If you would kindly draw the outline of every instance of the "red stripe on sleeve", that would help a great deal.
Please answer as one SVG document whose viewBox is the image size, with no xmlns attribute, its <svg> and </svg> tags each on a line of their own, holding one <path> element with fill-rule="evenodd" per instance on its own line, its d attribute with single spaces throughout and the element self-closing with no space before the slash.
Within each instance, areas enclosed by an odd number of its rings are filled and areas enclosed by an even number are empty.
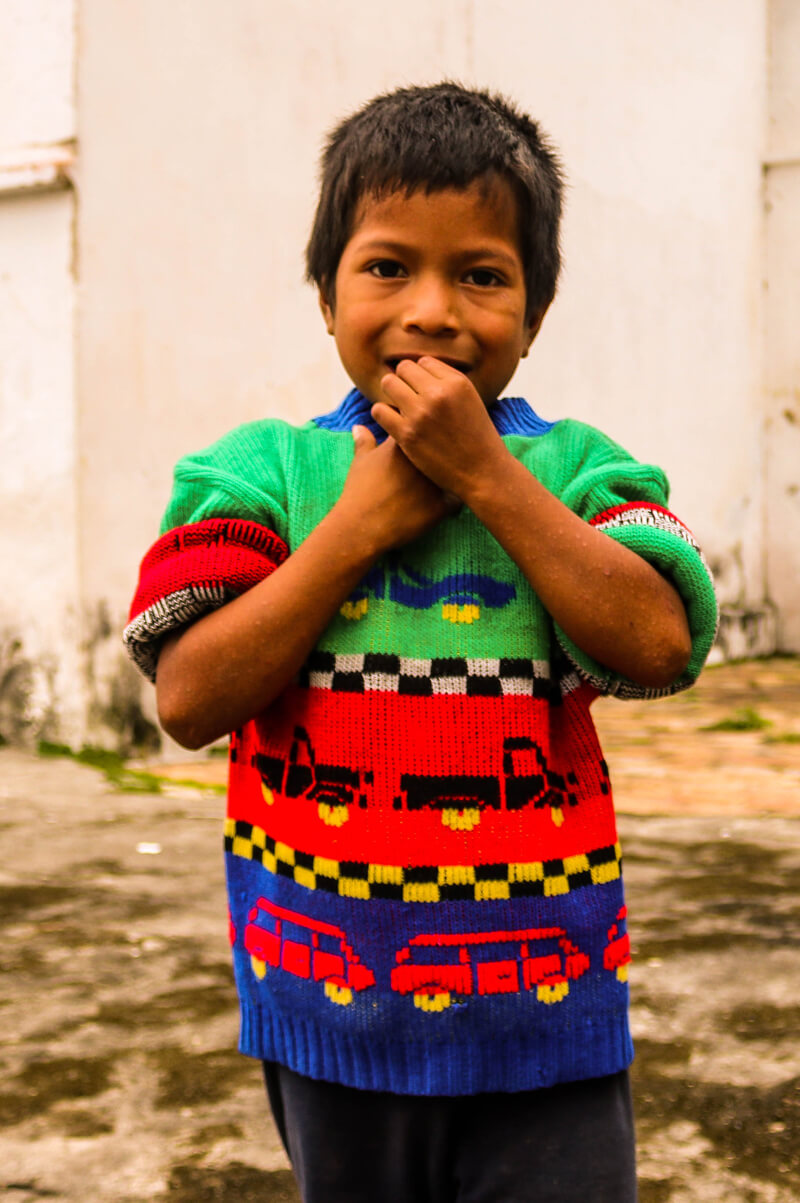
<svg viewBox="0 0 800 1203">
<path fill-rule="evenodd" d="M 138 586 L 130 609 L 130 621 L 151 606 L 182 589 L 222 586 L 233 595 L 243 593 L 271 574 L 289 555 L 288 545 L 269 529 L 254 522 L 235 519 L 210 519 L 198 523 L 176 528 L 162 536 L 151 548 L 142 561 Z"/>
</svg>

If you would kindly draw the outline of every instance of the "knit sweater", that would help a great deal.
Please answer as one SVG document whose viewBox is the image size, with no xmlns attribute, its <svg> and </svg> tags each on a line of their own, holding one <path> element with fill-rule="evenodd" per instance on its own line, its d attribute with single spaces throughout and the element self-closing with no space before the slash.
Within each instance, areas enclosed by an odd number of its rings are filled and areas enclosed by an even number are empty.
<svg viewBox="0 0 800 1203">
<path fill-rule="evenodd" d="M 601 432 L 573 420 L 545 423 L 520 399 L 502 399 L 489 412 L 508 449 L 555 495 L 593 526 L 645 557 L 672 581 L 685 601 L 693 642 L 691 661 L 679 680 L 666 690 L 645 690 L 589 659 L 554 623 L 516 565 L 466 507 L 409 545 L 382 557 L 343 605 L 296 678 L 269 708 L 232 734 L 225 842 L 231 940 L 241 1011 L 241 1050 L 316 1078 L 396 1093 L 452 1095 L 529 1089 L 617 1072 L 632 1060 L 626 977 L 630 957 L 617 835 L 608 773 L 589 712 L 598 693 L 657 697 L 693 682 L 714 639 L 717 611 L 708 569 L 689 530 L 666 509 L 668 486 L 662 470 L 637 462 Z M 152 678 L 162 637 L 263 580 L 296 548 L 337 501 L 353 456 L 352 425 L 374 426 L 366 399 L 354 390 L 336 411 L 297 427 L 272 419 L 241 426 L 204 452 L 180 460 L 161 536 L 145 557 L 125 639 L 142 670 Z"/>
</svg>

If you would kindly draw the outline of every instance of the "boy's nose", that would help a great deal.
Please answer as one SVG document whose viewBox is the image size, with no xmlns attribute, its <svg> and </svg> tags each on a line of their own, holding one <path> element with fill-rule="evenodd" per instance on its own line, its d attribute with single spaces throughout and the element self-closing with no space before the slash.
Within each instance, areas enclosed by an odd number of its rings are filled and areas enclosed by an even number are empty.
<svg viewBox="0 0 800 1203">
<path fill-rule="evenodd" d="M 417 330 L 427 334 L 439 334 L 455 332 L 460 324 L 456 297 L 452 288 L 444 281 L 430 277 L 418 281 L 414 286 L 406 291 L 402 325 L 405 330 Z"/>
</svg>

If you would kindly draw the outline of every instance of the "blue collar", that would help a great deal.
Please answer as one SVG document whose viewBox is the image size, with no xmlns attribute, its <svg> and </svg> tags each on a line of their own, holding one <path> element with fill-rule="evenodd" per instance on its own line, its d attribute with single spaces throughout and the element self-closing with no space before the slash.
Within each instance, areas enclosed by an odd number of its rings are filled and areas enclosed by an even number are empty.
<svg viewBox="0 0 800 1203">
<path fill-rule="evenodd" d="M 500 398 L 488 412 L 499 435 L 521 435 L 531 437 L 543 435 L 550 431 L 556 423 L 547 421 L 538 416 L 522 397 Z M 372 419 L 370 401 L 354 387 L 347 395 L 338 407 L 331 412 L 312 419 L 318 427 L 337 432 L 350 431 L 354 425 L 365 425 L 380 443 L 386 436 L 386 432 Z"/>
</svg>

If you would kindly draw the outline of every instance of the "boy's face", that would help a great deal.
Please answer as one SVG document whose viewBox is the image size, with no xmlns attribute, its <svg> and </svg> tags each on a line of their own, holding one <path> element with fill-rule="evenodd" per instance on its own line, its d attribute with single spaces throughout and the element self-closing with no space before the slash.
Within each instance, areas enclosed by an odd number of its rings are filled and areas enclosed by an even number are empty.
<svg viewBox="0 0 800 1203">
<path fill-rule="evenodd" d="M 465 372 L 486 406 L 491 406 L 505 388 L 537 332 L 543 313 L 526 318 L 526 293 L 518 227 L 517 202 L 509 183 L 501 179 L 473 183 L 466 190 L 446 189 L 427 194 L 420 190 L 408 196 L 402 191 L 362 199 L 351 236 L 342 253 L 335 280 L 335 304 L 323 295 L 319 298 L 328 331 L 335 337 L 342 362 L 353 383 L 371 402 L 386 401 L 380 381 L 402 359 L 431 355 Z"/>
</svg>

